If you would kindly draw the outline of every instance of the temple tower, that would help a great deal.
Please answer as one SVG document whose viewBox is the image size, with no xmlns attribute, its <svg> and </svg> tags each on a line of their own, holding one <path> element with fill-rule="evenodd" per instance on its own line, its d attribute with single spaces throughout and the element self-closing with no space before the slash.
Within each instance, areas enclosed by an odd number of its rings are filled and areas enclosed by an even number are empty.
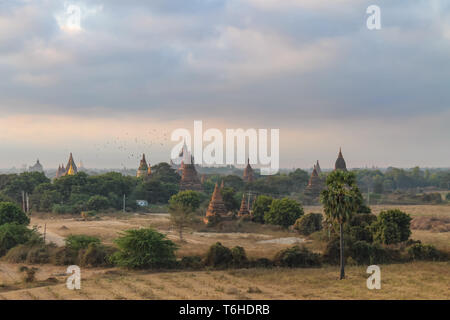
<svg viewBox="0 0 450 320">
<path fill-rule="evenodd" d="M 252 167 L 250 165 L 249 160 L 248 158 L 248 162 L 246 168 L 244 169 L 243 178 L 244 182 L 253 182 L 254 180 L 254 173 Z"/>
<path fill-rule="evenodd" d="M 245 194 L 243 194 L 241 204 L 240 209 L 238 213 L 238 215 L 239 217 L 246 216 L 250 214 L 247 204 L 246 200 L 245 199 Z"/>
<path fill-rule="evenodd" d="M 137 177 L 142 177 L 144 178 L 148 176 L 148 174 L 149 166 L 148 166 L 145 158 L 145 154 L 143 154 L 142 157 L 141 161 L 140 159 L 140 164 L 136 174 Z"/>
<path fill-rule="evenodd" d="M 76 165 L 73 159 L 72 153 L 70 153 L 69 159 L 65 169 L 65 171 L 64 175 L 73 175 L 77 174 L 78 170 Z"/>
<path fill-rule="evenodd" d="M 182 173 L 180 183 L 180 190 L 182 191 L 187 190 L 202 191 L 202 185 L 199 178 L 194 164 L 192 163 L 187 163 L 183 162 L 182 167 Z"/>
<path fill-rule="evenodd" d="M 346 164 L 345 160 L 344 159 L 340 148 L 339 152 L 338 157 L 335 163 L 335 170 L 340 170 L 347 171 Z"/>
<path fill-rule="evenodd" d="M 222 195 L 221 194 L 221 190 L 216 182 L 215 187 L 210 202 L 207 209 L 205 219 L 204 217 L 204 222 L 207 223 L 212 219 L 217 219 L 227 214 L 227 210 L 223 201 Z"/>
</svg>

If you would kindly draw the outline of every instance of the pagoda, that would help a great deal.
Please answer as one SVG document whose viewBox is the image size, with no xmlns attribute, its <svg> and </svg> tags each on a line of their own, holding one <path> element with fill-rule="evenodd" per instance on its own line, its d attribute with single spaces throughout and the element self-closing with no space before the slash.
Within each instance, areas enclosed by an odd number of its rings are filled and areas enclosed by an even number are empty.
<svg viewBox="0 0 450 320">
<path fill-rule="evenodd" d="M 238 211 L 238 215 L 239 217 L 248 216 L 250 214 L 249 209 L 247 205 L 247 203 L 245 199 L 245 194 L 243 194 L 243 195 L 239 212 Z"/>
<path fill-rule="evenodd" d="M 182 169 L 182 171 L 180 183 L 180 190 L 183 191 L 188 190 L 201 191 L 203 190 L 202 185 L 197 173 L 195 166 L 192 161 L 185 162 L 183 161 L 181 169 Z"/>
<path fill-rule="evenodd" d="M 345 160 L 344 159 L 340 148 L 339 152 L 338 157 L 335 163 L 335 170 L 340 170 L 347 171 L 346 164 Z"/>
<path fill-rule="evenodd" d="M 36 163 L 32 166 L 29 167 L 29 171 L 32 172 L 39 172 L 43 173 L 44 172 L 43 167 L 40 163 L 39 159 L 37 159 Z"/>
<path fill-rule="evenodd" d="M 206 224 L 212 220 L 214 220 L 219 219 L 227 214 L 227 210 L 224 203 L 221 193 L 221 187 L 220 189 L 218 185 L 216 182 L 215 187 L 211 199 L 206 212 L 206 217 L 205 215 L 204 221 Z"/>
<path fill-rule="evenodd" d="M 316 170 L 318 175 L 320 175 L 322 172 L 321 168 L 319 164 L 319 160 L 317 160 L 315 166 Z"/>
<path fill-rule="evenodd" d="M 244 170 L 243 176 L 243 180 L 246 182 L 253 182 L 254 180 L 254 173 L 252 167 L 250 165 L 249 160 L 248 158 L 248 162 L 246 168 Z"/>
<path fill-rule="evenodd" d="M 323 181 L 322 180 L 319 176 L 316 165 L 315 164 L 312 172 L 307 186 L 304 193 L 307 198 L 312 201 L 317 201 L 320 195 L 320 194 L 324 187 Z"/>
<path fill-rule="evenodd" d="M 63 175 L 73 175 L 77 174 L 78 170 L 76 165 L 73 159 L 72 153 L 70 153 L 69 159 L 65 169 L 65 171 Z"/>
<path fill-rule="evenodd" d="M 141 177 L 145 178 L 148 177 L 151 173 L 151 169 L 150 165 L 148 165 L 145 158 L 145 154 L 143 154 L 142 157 L 141 161 L 140 159 L 140 164 L 136 174 L 136 177 Z"/>
</svg>

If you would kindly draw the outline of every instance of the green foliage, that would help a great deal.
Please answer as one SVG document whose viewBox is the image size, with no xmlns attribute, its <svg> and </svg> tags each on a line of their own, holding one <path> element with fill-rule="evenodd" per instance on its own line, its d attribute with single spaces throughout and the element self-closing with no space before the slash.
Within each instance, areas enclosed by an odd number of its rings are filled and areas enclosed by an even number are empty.
<svg viewBox="0 0 450 320">
<path fill-rule="evenodd" d="M 283 267 L 288 267 L 292 268 L 299 267 L 310 267 L 321 266 L 320 255 L 310 251 L 305 247 L 294 246 L 287 249 L 282 250 L 275 255 L 274 261 L 275 265 Z"/>
<path fill-rule="evenodd" d="M 225 188 L 221 189 L 221 194 L 227 211 L 235 211 L 239 210 L 240 206 L 240 202 L 236 199 L 236 193 L 234 189 L 230 187 L 223 187 Z"/>
<path fill-rule="evenodd" d="M 182 258 L 180 262 L 180 267 L 183 269 L 198 269 L 196 270 L 203 268 L 203 265 L 202 258 L 198 256 L 186 256 Z"/>
<path fill-rule="evenodd" d="M 65 244 L 67 248 L 71 249 L 77 252 L 81 249 L 87 249 L 90 243 L 100 244 L 100 239 L 96 237 L 85 235 L 69 235 L 65 240 Z"/>
<path fill-rule="evenodd" d="M 273 198 L 268 196 L 262 195 L 261 195 L 257 197 L 255 202 L 253 206 L 253 221 L 256 222 L 260 223 L 264 223 L 264 216 L 270 209 L 270 205 L 272 204 Z"/>
<path fill-rule="evenodd" d="M 232 253 L 230 249 L 224 246 L 219 242 L 217 242 L 210 247 L 206 255 L 204 264 L 211 267 L 218 268 L 226 268 L 231 265 L 233 261 L 233 257 Z"/>
<path fill-rule="evenodd" d="M 265 223 L 278 225 L 282 226 L 286 228 L 294 224 L 297 219 L 304 214 L 303 208 L 297 201 L 287 198 L 281 199 L 274 199 L 270 207 L 269 211 L 265 213 L 264 218 Z"/>
<path fill-rule="evenodd" d="M 0 225 L 2 225 L 8 223 L 14 223 L 19 224 L 28 225 L 30 221 L 26 214 L 15 204 L 11 202 L 0 202 Z"/>
<path fill-rule="evenodd" d="M 243 268 L 248 266 L 248 259 L 244 248 L 240 246 L 236 246 L 231 249 L 232 259 L 232 263 L 233 267 L 238 268 Z"/>
<path fill-rule="evenodd" d="M 119 266 L 133 269 L 154 268 L 163 268 L 172 267 L 176 262 L 175 254 L 176 246 L 172 241 L 167 239 L 165 235 L 158 232 L 150 228 L 144 228 L 142 229 L 134 229 L 124 231 L 121 236 L 115 240 L 119 250 L 112 255 L 112 261 Z"/>
<path fill-rule="evenodd" d="M 450 201 L 450 192 L 446 194 L 445 199 L 448 201 Z"/>
<path fill-rule="evenodd" d="M 198 209 L 200 205 L 201 201 L 200 193 L 195 191 L 189 190 L 185 191 L 181 191 L 171 197 L 169 201 L 169 209 L 180 208 L 180 207 L 184 210 L 192 212 Z"/>
<path fill-rule="evenodd" d="M 23 244 L 30 240 L 36 231 L 34 229 L 32 230 L 23 225 L 14 223 L 8 223 L 0 225 L 0 257 L 7 253 L 8 250 L 20 244 Z"/>
<path fill-rule="evenodd" d="M 309 213 L 297 219 L 294 225 L 294 229 L 298 231 L 301 234 L 305 235 L 309 235 L 313 233 L 322 229 L 322 218 L 323 220 L 322 214 L 318 213 Z"/>
<path fill-rule="evenodd" d="M 438 250 L 432 245 L 424 244 L 417 243 L 409 247 L 407 250 L 410 259 L 415 260 L 429 260 L 434 261 L 445 260 L 445 254 L 442 253 Z"/>
<path fill-rule="evenodd" d="M 95 242 L 88 243 L 87 249 L 80 249 L 78 252 L 78 263 L 80 266 L 95 267 L 102 267 L 111 265 L 109 258 L 115 250 L 113 248 L 105 246 L 99 243 Z"/>
<path fill-rule="evenodd" d="M 410 225 L 411 217 L 407 214 L 395 208 L 394 210 L 381 211 L 377 217 L 377 221 L 373 223 L 372 228 L 375 241 L 379 241 L 384 244 L 393 244 L 403 242 L 407 240 L 411 234 Z"/>
<path fill-rule="evenodd" d="M 95 195 L 91 197 L 90 197 L 88 201 L 87 202 L 87 208 L 90 210 L 100 211 L 108 208 L 109 207 L 109 203 L 108 198 L 100 195 Z"/>
</svg>

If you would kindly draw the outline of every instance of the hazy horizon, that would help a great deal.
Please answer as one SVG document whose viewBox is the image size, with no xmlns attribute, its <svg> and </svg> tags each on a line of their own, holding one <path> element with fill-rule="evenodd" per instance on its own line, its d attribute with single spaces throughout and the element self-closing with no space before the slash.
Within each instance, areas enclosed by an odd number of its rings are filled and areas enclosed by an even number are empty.
<svg viewBox="0 0 450 320">
<path fill-rule="evenodd" d="M 376 1 L 381 10 L 382 30 L 368 30 L 366 9 L 373 1 L 348 0 L 334 1 L 294 0 L 281 2 L 272 0 L 235 0 L 153 1 L 149 4 L 138 1 L 68 1 L 44 0 L 29 1 L 15 0 L 0 3 L 0 168 L 32 166 L 38 157 L 45 168 L 54 168 L 67 163 L 69 152 L 73 153 L 76 163 L 81 160 L 89 168 L 136 168 L 143 152 L 151 164 L 169 160 L 171 148 L 177 143 L 170 141 L 170 133 L 177 128 L 193 129 L 193 120 L 202 120 L 205 128 L 255 128 L 280 129 L 280 168 L 311 168 L 317 159 L 323 168 L 333 168 L 340 146 L 348 167 L 420 167 L 441 168 L 450 167 L 448 141 L 450 134 L 450 2 L 441 0 L 423 0 L 411 2 Z M 68 3 L 81 7 L 80 26 L 76 28 L 66 22 Z"/>
</svg>

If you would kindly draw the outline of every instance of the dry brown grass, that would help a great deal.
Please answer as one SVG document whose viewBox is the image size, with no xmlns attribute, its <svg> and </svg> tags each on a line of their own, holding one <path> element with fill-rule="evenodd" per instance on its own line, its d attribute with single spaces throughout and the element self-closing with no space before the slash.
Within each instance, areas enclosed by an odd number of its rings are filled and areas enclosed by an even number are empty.
<svg viewBox="0 0 450 320">
<path fill-rule="evenodd" d="M 347 279 L 338 281 L 338 267 L 329 267 L 312 269 L 243 269 L 224 271 L 179 272 L 148 273 L 144 272 L 107 272 L 100 270 L 93 272 L 82 270 L 82 289 L 73 291 L 66 288 L 62 276 L 58 284 L 28 288 L 12 287 L 8 290 L 2 290 L 1 299 L 173 299 L 450 299 L 448 286 L 450 282 L 449 263 L 437 262 L 422 262 L 394 265 L 381 265 L 382 290 L 368 290 L 366 286 L 366 267 L 351 266 L 346 269 Z M 40 272 L 41 279 L 45 273 L 60 274 L 64 272 L 64 267 L 43 266 Z"/>
</svg>

